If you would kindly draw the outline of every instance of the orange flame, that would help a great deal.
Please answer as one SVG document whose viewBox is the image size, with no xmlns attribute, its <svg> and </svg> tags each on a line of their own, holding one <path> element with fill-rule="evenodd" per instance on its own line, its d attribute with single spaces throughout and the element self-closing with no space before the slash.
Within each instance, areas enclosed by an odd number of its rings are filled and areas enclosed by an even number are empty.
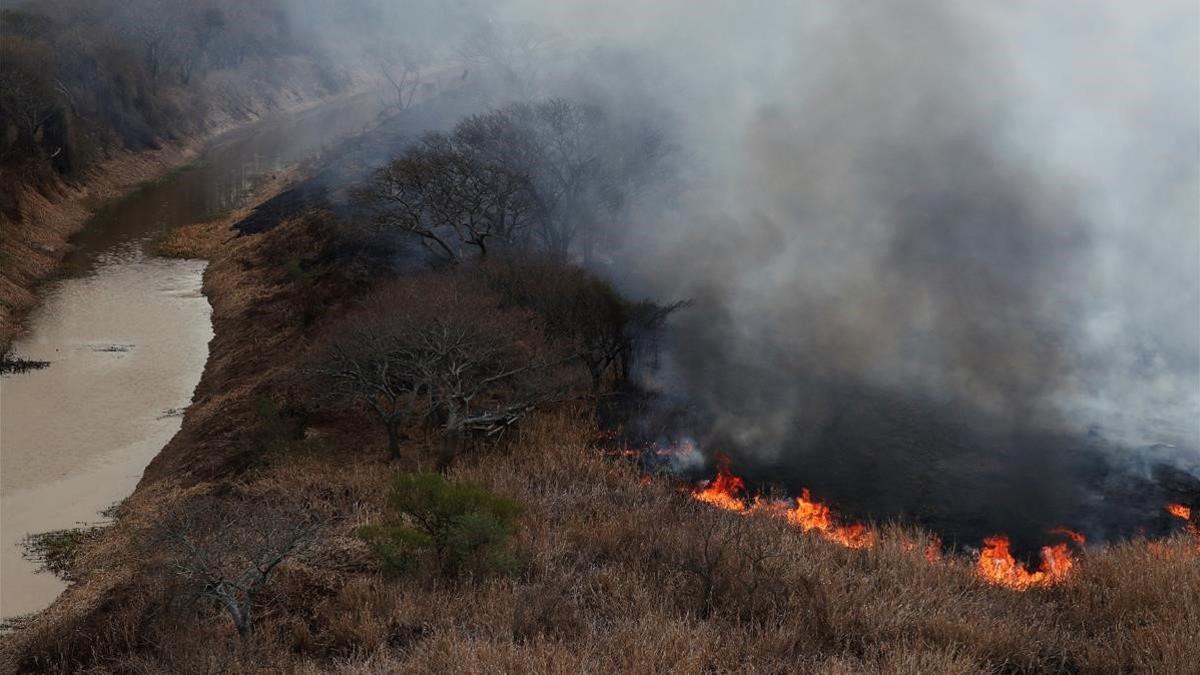
<svg viewBox="0 0 1200 675">
<path fill-rule="evenodd" d="M 1059 527 L 1048 530 L 1049 533 L 1063 536 L 1069 539 L 1079 546 L 1084 546 L 1086 542 L 1086 537 L 1082 534 L 1064 527 Z"/>
<path fill-rule="evenodd" d="M 941 541 L 938 537 L 934 537 L 927 546 L 924 553 L 924 556 L 927 561 L 931 563 L 935 563 L 940 562 L 942 558 Z"/>
<path fill-rule="evenodd" d="M 812 498 L 810 490 L 805 487 L 793 503 L 756 497 L 752 500 L 747 499 L 744 479 L 732 473 L 728 456 L 718 455 L 718 469 L 715 478 L 690 492 L 694 499 L 719 508 L 744 515 L 760 513 L 782 518 L 805 532 L 814 532 L 826 539 L 853 549 L 866 549 L 876 544 L 877 534 L 863 523 L 840 524 L 834 511 L 827 505 Z M 1065 537 L 1071 541 L 1042 547 L 1040 566 L 1033 572 L 1013 557 L 1009 537 L 998 535 L 986 538 L 976 565 L 977 572 L 988 582 L 1017 590 L 1057 583 L 1066 578 L 1077 564 L 1070 550 L 1072 544 L 1081 547 L 1087 542 L 1083 534 L 1060 526 L 1049 533 Z M 934 538 L 925 549 L 924 556 L 930 563 L 941 560 L 941 541 Z M 1178 516 L 1177 507 L 1191 514 L 1183 505 L 1169 505 L 1168 510 Z"/>
<path fill-rule="evenodd" d="M 923 556 L 928 563 L 936 563 L 942 561 L 942 552 L 941 550 L 942 542 L 940 538 L 930 534 L 930 540 L 927 544 L 923 552 Z M 918 543 L 904 535 L 901 535 L 901 544 L 905 551 L 910 552 L 916 551 Z"/>
<path fill-rule="evenodd" d="M 985 538 L 977 564 L 977 571 L 988 582 L 1017 590 L 1025 590 L 1033 586 L 1054 584 L 1062 581 L 1071 571 L 1076 563 L 1070 552 L 1068 542 L 1042 547 L 1041 552 L 1042 561 L 1037 571 L 1031 571 L 1015 559 L 1011 553 L 1009 537 L 1001 535 Z M 1066 536 L 1079 546 L 1086 542 L 1084 535 L 1065 528 L 1056 528 L 1050 532 Z"/>
<path fill-rule="evenodd" d="M 1191 516 L 1191 510 L 1187 505 L 1176 503 L 1171 503 L 1166 506 L 1165 509 L 1168 513 L 1175 517 L 1185 520 L 1190 520 Z"/>
<path fill-rule="evenodd" d="M 745 481 L 731 472 L 729 457 L 718 455 L 718 474 L 703 487 L 692 491 L 693 498 L 722 509 L 739 513 L 762 513 L 782 517 L 805 532 L 813 531 L 825 538 L 848 547 L 857 549 L 869 547 L 875 542 L 875 533 L 861 523 L 838 525 L 834 512 L 826 504 L 812 500 L 810 491 L 805 487 L 793 506 L 785 502 L 767 500 L 757 496 L 750 503 L 744 498 Z"/>
<path fill-rule="evenodd" d="M 730 459 L 724 455 L 718 455 L 718 472 L 715 478 L 704 487 L 693 491 L 692 495 L 695 499 L 726 510 L 737 512 L 743 512 L 747 510 L 747 504 L 741 496 L 745 489 L 745 483 L 742 478 L 733 474 L 730 469 L 731 465 Z"/>
<path fill-rule="evenodd" d="M 826 504 L 812 500 L 810 490 L 804 487 L 794 506 L 784 514 L 787 521 L 807 532 L 814 530 L 823 537 L 847 547 L 858 549 L 870 547 L 875 541 L 875 534 L 862 523 L 852 523 L 848 525 L 837 525 L 833 512 Z"/>
<path fill-rule="evenodd" d="M 1166 506 L 1165 510 L 1174 517 L 1182 519 L 1186 521 L 1186 529 L 1189 534 L 1196 538 L 1197 548 L 1200 551 L 1200 524 L 1196 523 L 1191 520 L 1192 512 L 1191 508 L 1183 504 L 1177 503 L 1171 503 Z"/>
</svg>

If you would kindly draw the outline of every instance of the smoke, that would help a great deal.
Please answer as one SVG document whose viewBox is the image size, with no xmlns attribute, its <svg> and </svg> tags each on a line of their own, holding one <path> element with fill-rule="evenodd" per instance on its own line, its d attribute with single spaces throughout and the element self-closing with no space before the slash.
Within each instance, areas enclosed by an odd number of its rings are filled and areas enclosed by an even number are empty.
<svg viewBox="0 0 1200 675">
<path fill-rule="evenodd" d="M 696 300 L 674 328 L 666 368 L 653 383 L 694 406 L 691 429 L 706 449 L 734 453 L 763 483 L 812 486 L 850 508 L 879 517 L 914 517 L 964 538 L 1005 530 L 1030 543 L 1054 523 L 1076 523 L 1098 536 L 1134 531 L 1162 500 L 1152 469 L 1166 464 L 1200 476 L 1200 267 L 1199 98 L 1196 87 L 1197 9 L 1179 3 L 1140 9 L 1114 4 L 966 7 L 959 3 L 917 2 L 811 8 L 677 11 L 667 5 L 615 30 L 614 44 L 632 45 L 657 76 L 690 166 L 677 202 L 650 204 L 617 267 L 635 270 L 650 294 Z"/>
<path fill-rule="evenodd" d="M 639 233 L 633 251 L 651 289 L 696 297 L 700 307 L 680 324 L 674 354 L 676 385 L 710 407 L 724 432 L 757 453 L 773 457 L 793 449 L 806 430 L 819 430 L 830 414 L 829 388 L 865 387 L 935 404 L 1003 429 L 1101 430 L 1115 444 L 1180 446 L 1180 461 L 1196 461 L 1200 324 L 1197 58 L 1197 8 L 1179 3 L 1137 9 L 1113 3 L 966 8 L 959 3 L 919 2 L 863 6 L 715 19 L 721 30 L 697 41 L 723 47 L 716 56 L 692 52 L 678 88 L 688 147 L 702 167 L 669 226 Z M 761 57 L 761 73 L 746 66 Z"/>
<path fill-rule="evenodd" d="M 511 0 L 499 3 L 447 3 L 433 16 L 421 3 L 375 2 L 372 34 L 389 35 L 378 17 L 396 22 L 395 36 L 414 35 L 439 58 L 464 58 L 491 84 L 479 106 L 530 96 L 566 95 L 600 102 L 628 118 L 666 127 L 677 149 L 675 181 L 638 195 L 607 271 L 634 294 L 695 300 L 670 331 L 663 369 L 646 375 L 652 385 L 687 402 L 700 446 L 751 460 L 764 482 L 801 483 L 874 515 L 937 518 L 950 502 L 960 514 L 986 513 L 971 528 L 1040 528 L 1100 511 L 1095 528 L 1127 526 L 1117 508 L 1147 500 L 1134 494 L 1162 462 L 1200 477 L 1200 10 L 1194 2 L 950 2 L 798 3 L 667 0 L 655 3 Z M 302 6 L 307 25 L 322 26 L 319 4 Z"/>
<path fill-rule="evenodd" d="M 692 281 L 702 307 L 719 306 L 722 312 L 694 311 L 679 331 L 680 376 L 687 391 L 706 392 L 716 409 L 733 412 L 733 434 L 770 455 L 795 442 L 797 430 L 786 410 L 804 418 L 800 428 L 820 427 L 826 387 L 849 381 L 966 403 L 1016 422 L 1041 411 L 1063 368 L 1058 349 L 1072 329 L 1060 313 L 1088 238 L 1068 194 L 1057 194 L 997 145 L 995 136 L 1007 113 L 981 37 L 969 40 L 968 19 L 917 4 L 854 11 L 809 37 L 790 82 L 745 119 L 739 169 L 724 176 L 738 186 L 738 212 L 691 220 L 679 239 L 658 250 L 669 259 L 668 269 L 707 270 Z M 815 75 L 809 54 L 821 55 L 824 61 Z M 791 402 L 781 412 L 771 398 Z"/>
</svg>

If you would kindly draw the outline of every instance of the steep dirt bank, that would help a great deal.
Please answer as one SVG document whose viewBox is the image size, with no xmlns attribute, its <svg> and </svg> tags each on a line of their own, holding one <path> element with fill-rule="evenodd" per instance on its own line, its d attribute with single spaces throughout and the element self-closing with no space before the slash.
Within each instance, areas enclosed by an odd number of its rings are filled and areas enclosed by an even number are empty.
<svg viewBox="0 0 1200 675">
<path fill-rule="evenodd" d="M 67 651 L 81 646 L 66 635 L 103 635 L 103 616 L 115 606 L 137 606 L 140 589 L 132 570 L 137 566 L 124 558 L 136 545 L 136 534 L 181 490 L 209 481 L 221 482 L 235 477 L 259 456 L 252 435 L 258 423 L 256 404 L 301 355 L 312 307 L 323 307 L 345 294 L 342 285 L 326 276 L 330 220 L 319 212 L 287 221 L 263 235 L 238 237 L 231 228 L 260 203 L 278 194 L 299 179 L 298 169 L 278 174 L 259 188 L 247 206 L 216 221 L 186 228 L 188 240 L 209 257 L 202 290 L 211 303 L 214 337 L 210 345 L 210 356 L 180 431 L 147 468 L 138 489 L 125 502 L 119 524 L 107 530 L 83 556 L 86 561 L 106 561 L 98 566 L 83 561 L 75 582 L 50 607 L 36 615 L 29 625 L 0 641 L 0 672 L 14 671 L 31 646 L 61 645 Z M 38 669 L 26 661 L 24 668 Z"/>
<path fill-rule="evenodd" d="M 205 273 L 203 291 L 211 303 L 214 337 L 209 346 L 209 359 L 179 432 L 146 468 L 139 488 L 165 480 L 187 485 L 234 476 L 258 458 L 258 450 L 247 436 L 258 421 L 258 402 L 288 386 L 288 377 L 304 352 L 314 318 L 349 296 L 345 284 L 328 264 L 331 220 L 322 213 L 312 213 L 287 221 L 264 235 L 233 236 L 213 256 Z"/>
<path fill-rule="evenodd" d="M 328 93 L 316 84 L 308 87 L 293 86 L 270 95 L 260 93 L 252 98 L 224 101 L 214 107 L 204 127 L 205 131 L 195 137 L 164 143 L 159 149 L 139 152 L 121 152 L 89 169 L 81 179 L 71 181 L 57 177 L 36 184 L 31 175 L 15 175 L 11 173 L 1 181 L 17 206 L 15 217 L 0 215 L 0 351 L 6 348 L 20 330 L 23 317 L 37 304 L 36 285 L 53 274 L 70 248 L 69 239 L 84 227 L 90 217 L 103 203 L 119 198 L 136 188 L 194 160 L 208 141 L 237 127 L 254 122 L 268 115 L 301 111 L 328 100 Z"/>
</svg>

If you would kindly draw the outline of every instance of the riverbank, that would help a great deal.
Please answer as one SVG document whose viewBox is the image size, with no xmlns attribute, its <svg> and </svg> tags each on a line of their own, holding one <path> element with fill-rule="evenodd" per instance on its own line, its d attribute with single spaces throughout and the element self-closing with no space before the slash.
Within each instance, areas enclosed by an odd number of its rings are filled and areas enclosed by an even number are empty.
<svg viewBox="0 0 1200 675">
<path fill-rule="evenodd" d="M 473 481 L 520 504 L 520 574 L 461 579 L 389 577 L 356 533 L 360 526 L 387 518 L 387 484 L 400 471 L 428 468 L 436 450 L 418 436 L 405 443 L 400 460 L 389 462 L 371 420 L 297 410 L 296 376 L 319 325 L 337 318 L 359 292 L 339 273 L 329 213 L 289 214 L 260 234 L 233 237 L 230 217 L 210 226 L 202 239 L 223 242 L 211 252 L 202 287 L 212 306 L 214 335 L 208 362 L 180 431 L 155 459 L 109 529 L 82 546 L 74 562 L 77 582 L 5 644 L 5 667 L 31 672 L 65 672 L 82 667 L 186 673 L 204 668 L 235 672 L 632 672 L 772 672 L 799 665 L 805 672 L 1175 672 L 1192 662 L 1200 599 L 1184 591 L 1200 584 L 1191 538 L 1090 549 L 1079 570 L 1062 584 L 1017 592 L 985 583 L 965 555 L 948 554 L 931 564 L 925 551 L 937 540 L 915 528 L 879 527 L 874 547 L 858 551 L 798 531 L 780 519 L 732 514 L 700 504 L 668 479 L 642 476 L 636 465 L 598 452 L 590 413 L 569 405 L 534 415 L 511 443 L 464 457 L 446 474 L 452 481 Z M 330 522 L 317 545 L 281 565 L 257 608 L 255 653 L 240 652 L 230 619 L 214 604 L 180 604 L 172 574 L 162 572 L 155 536 L 164 520 L 199 503 L 248 503 L 300 509 Z"/>
<path fill-rule="evenodd" d="M 37 286 L 55 274 L 61 262 L 71 249 L 70 239 L 85 228 L 89 220 L 104 204 L 117 200 L 142 186 L 194 161 L 206 145 L 223 135 L 276 114 L 296 114 L 336 99 L 354 97 L 361 89 L 331 97 L 315 84 L 309 89 L 294 88 L 279 92 L 277 96 L 262 96 L 250 101 L 232 102 L 210 114 L 202 136 L 163 143 L 159 149 L 137 152 L 122 151 L 88 169 L 84 177 L 73 181 L 57 178 L 36 185 L 27 181 L 10 181 L 18 208 L 16 217 L 0 216 L 0 331 L 0 352 L 6 351 L 15 337 L 22 331 L 24 318 L 38 303 Z"/>
<path fill-rule="evenodd" d="M 247 216 L 256 206 L 282 192 L 302 177 L 298 168 L 276 174 L 260 185 L 246 205 L 211 221 L 187 226 L 189 246 L 173 248 L 177 257 L 207 257 L 201 291 L 210 303 L 213 335 L 199 384 L 183 417 L 182 427 L 165 447 L 155 453 L 135 491 L 122 504 L 114 523 L 105 528 L 73 562 L 73 581 L 49 607 L 26 620 L 0 644 L 0 666 L 4 672 L 20 669 L 19 659 L 46 655 L 42 648 L 51 644 L 70 650 L 79 644 L 67 636 L 102 632 L 105 615 L 115 607 L 139 607 L 141 597 L 136 558 L 148 520 L 160 516 L 180 492 L 218 483 L 239 474 L 260 455 L 246 446 L 247 432 L 260 422 L 255 402 L 269 392 L 271 379 L 282 374 L 301 354 L 294 346 L 303 342 L 304 323 L 298 312 L 307 303 L 320 301 L 313 293 L 331 286 L 310 282 L 316 273 L 311 261 L 321 256 L 321 249 L 331 241 L 323 228 L 329 223 L 317 213 L 290 221 L 263 235 L 238 238 L 230 226 Z M 307 276 L 296 275 L 296 264 L 306 265 Z M 176 240 L 170 234 L 159 246 Z"/>
<path fill-rule="evenodd" d="M 207 138 L 169 144 L 157 150 L 138 152 L 123 152 L 89 169 L 87 175 L 79 181 L 53 180 L 50 185 L 36 187 L 27 183 L 16 186 L 16 201 L 20 204 L 18 218 L 0 221 L 4 233 L 0 240 L 0 341 L 0 351 L 4 351 L 21 329 L 23 319 L 37 304 L 36 290 L 39 283 L 53 275 L 69 248 L 69 239 L 84 227 L 100 204 L 122 197 L 139 186 L 195 159 Z"/>
<path fill-rule="evenodd" d="M 210 308 L 201 291 L 205 262 L 198 259 L 194 235 L 184 242 L 177 235 L 201 233 L 242 218 L 253 204 L 275 195 L 299 175 L 297 168 L 322 152 L 322 145 L 360 131 L 375 120 L 375 107 L 369 98 L 351 95 L 302 112 L 274 116 L 265 123 L 239 128 L 213 142 L 191 165 L 171 172 L 104 206 L 73 241 L 60 273 L 39 289 L 41 303 L 28 314 L 28 332 L 13 342 L 14 351 L 51 366 L 4 381 L 4 421 L 0 443 L 4 447 L 2 552 L 4 573 L 0 613 L 5 619 L 44 608 L 66 585 L 52 574 L 37 574 L 37 562 L 22 559 L 20 541 L 25 536 L 94 522 L 102 511 L 131 493 L 149 462 L 177 432 L 206 362 L 211 333 Z M 66 419 L 55 414 L 63 405 L 72 411 Z M 209 243 L 218 247 L 228 236 Z"/>
<path fill-rule="evenodd" d="M 1175 536 L 1082 548 L 1061 581 L 1017 589 L 993 585 L 980 574 L 980 557 L 961 546 L 942 547 L 932 533 L 916 527 L 866 522 L 871 544 L 853 548 L 738 496 L 735 511 L 716 509 L 696 498 L 705 493 L 630 460 L 619 430 L 596 428 L 594 408 L 583 396 L 539 407 L 493 443 L 475 444 L 443 463 L 444 436 L 433 423 L 405 427 L 397 458 L 389 459 L 380 423 L 356 406 L 329 398 L 328 386 L 313 377 L 340 337 L 355 329 L 347 314 L 375 292 L 415 282 L 430 293 L 382 297 L 415 299 L 437 309 L 439 285 L 471 273 L 402 268 L 398 248 L 371 249 L 352 209 L 332 199 L 305 199 L 297 177 L 280 173 L 253 200 L 281 196 L 252 214 L 248 206 L 210 223 L 187 226 L 159 242 L 159 250 L 208 258 L 201 289 L 213 310 L 208 359 L 179 431 L 149 464 L 133 493 L 116 509 L 114 522 L 95 536 L 79 537 L 72 554 L 59 557 L 74 583 L 47 609 L 0 643 L 0 668 L 24 672 L 1183 672 L 1195 661 L 1195 636 L 1200 629 L 1196 541 L 1180 529 Z M 478 511 L 455 517 L 487 542 L 500 536 L 513 555 L 478 567 L 432 564 L 421 533 L 399 527 L 419 522 L 397 512 L 411 489 L 389 493 L 397 477 L 446 465 L 425 495 L 435 507 L 454 499 L 511 503 L 512 531 Z M 221 570 L 248 570 L 293 515 L 317 525 L 303 549 L 291 550 L 253 597 L 253 631 L 244 632 L 195 565 L 215 556 Z M 354 184 L 353 174 L 318 166 L 303 187 L 336 195 Z M 495 316 L 515 311 L 502 303 L 473 305 L 484 337 L 503 335 Z M 392 530 L 401 534 L 391 551 L 365 533 Z M 417 302 L 396 300 L 377 313 L 402 315 Z M 447 286 L 487 301 L 481 287 Z M 358 139 L 360 148 L 387 146 L 383 138 Z M 358 154 L 342 156 L 343 163 L 369 166 Z M 471 541 L 447 538 L 449 545 L 470 549 Z M 202 547 L 179 547 L 179 535 Z M 536 334 L 530 349 L 547 350 Z M 538 287 L 553 299 L 558 286 Z"/>
<path fill-rule="evenodd" d="M 182 412 L 189 405 L 206 361 L 212 334 L 208 302 L 201 292 L 204 263 L 193 249 L 168 260 L 142 252 L 151 245 L 107 244 L 101 252 L 105 261 L 86 274 L 55 279 L 42 287 L 43 303 L 30 314 L 30 335 L 13 343 L 20 351 L 54 363 L 50 369 L 13 378 L 5 382 L 5 418 L 0 440 L 5 450 L 1 487 L 0 565 L 5 572 L 0 583 L 0 614 L 6 619 L 46 607 L 67 585 L 55 575 L 38 573 L 39 561 L 24 558 L 22 541 L 26 534 L 52 532 L 96 521 L 100 514 L 132 492 L 147 464 L 178 431 Z M 295 169 L 267 176 L 247 202 L 252 205 L 281 191 L 296 175 Z M 217 228 L 248 213 L 245 205 L 212 222 L 187 225 L 181 229 Z M 55 405 L 72 409 L 71 419 L 51 422 Z"/>
</svg>

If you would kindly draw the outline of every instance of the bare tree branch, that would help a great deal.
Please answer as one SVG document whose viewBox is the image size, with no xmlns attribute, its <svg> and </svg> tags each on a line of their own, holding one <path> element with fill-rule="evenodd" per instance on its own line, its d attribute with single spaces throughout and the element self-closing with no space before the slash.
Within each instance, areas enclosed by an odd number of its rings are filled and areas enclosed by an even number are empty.
<svg viewBox="0 0 1200 675">
<path fill-rule="evenodd" d="M 253 614 L 256 601 L 278 566 L 313 543 L 326 523 L 319 518 L 276 505 L 204 496 L 184 501 L 162 520 L 151 539 L 167 550 L 169 570 L 185 581 L 195 597 L 207 597 L 217 602 L 229 614 L 244 647 L 250 648 L 253 635 Z"/>
</svg>

